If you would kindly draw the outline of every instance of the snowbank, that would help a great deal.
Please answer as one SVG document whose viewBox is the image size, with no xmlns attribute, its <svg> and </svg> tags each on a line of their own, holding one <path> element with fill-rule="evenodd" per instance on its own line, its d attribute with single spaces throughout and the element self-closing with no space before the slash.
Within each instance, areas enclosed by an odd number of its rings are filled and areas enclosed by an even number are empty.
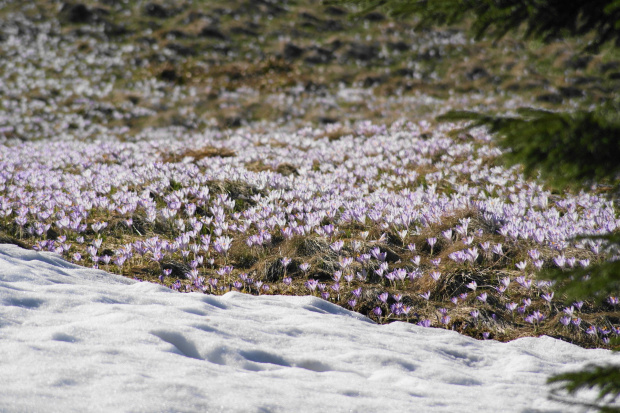
<svg viewBox="0 0 620 413">
<path fill-rule="evenodd" d="M 450 331 L 400 323 L 378 325 L 362 316 L 313 297 L 254 296 L 232 293 L 217 297 L 195 293 L 180 294 L 155 284 L 139 283 L 115 275 L 70 264 L 54 254 L 29 251 L 10 245 L 0 245 L 0 409 L 4 412 L 112 412 L 315 412 L 375 412 L 395 410 L 411 412 L 555 412 L 580 411 L 548 400 L 547 376 L 578 368 L 588 362 L 609 362 L 615 357 L 607 350 L 588 350 L 547 337 L 520 339 L 510 343 L 475 340 Z"/>
</svg>

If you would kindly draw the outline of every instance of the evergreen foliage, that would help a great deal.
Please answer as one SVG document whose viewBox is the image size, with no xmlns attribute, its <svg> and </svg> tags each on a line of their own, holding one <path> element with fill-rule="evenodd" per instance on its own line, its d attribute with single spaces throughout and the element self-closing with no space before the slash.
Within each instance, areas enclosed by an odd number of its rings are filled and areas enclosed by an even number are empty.
<svg viewBox="0 0 620 413">
<path fill-rule="evenodd" d="M 599 388 L 598 403 L 581 403 L 591 407 L 598 408 L 601 413 L 620 413 L 620 408 L 612 406 L 608 404 L 618 398 L 618 383 L 620 383 L 620 369 L 615 366 L 602 367 L 600 366 L 591 365 L 579 372 L 568 373 L 557 375 L 547 381 L 550 383 L 567 382 L 564 388 L 568 393 L 573 395 L 580 390 L 586 389 Z M 564 401 L 557 393 L 552 392 L 553 398 L 557 400 Z M 603 405 L 604 401 L 608 402 Z"/>
<path fill-rule="evenodd" d="M 595 38 L 589 47 L 595 49 L 607 42 L 613 42 L 620 48 L 620 1 L 616 0 L 446 0 L 332 0 L 327 3 L 345 3 L 361 5 L 364 9 L 358 14 L 363 14 L 378 8 L 386 9 L 392 16 L 401 17 L 416 15 L 420 17 L 420 26 L 451 24 L 457 23 L 472 14 L 474 18 L 472 29 L 477 39 L 486 34 L 500 38 L 510 31 L 526 25 L 525 37 L 550 41 L 566 35 L 579 36 L 594 32 Z"/>
<path fill-rule="evenodd" d="M 585 186 L 594 182 L 601 183 L 606 180 L 613 181 L 620 173 L 620 120 L 618 114 L 620 107 L 610 102 L 592 111 L 578 111 L 570 113 L 520 108 L 517 112 L 518 116 L 496 116 L 464 111 L 449 112 L 438 119 L 447 121 L 473 120 L 469 127 L 486 126 L 499 137 L 498 144 L 507 150 L 503 158 L 509 163 L 523 165 L 525 174 L 530 177 L 536 177 L 538 173 L 548 182 L 557 187 L 565 187 L 577 185 Z"/>
<path fill-rule="evenodd" d="M 578 111 L 571 113 L 552 112 L 527 108 L 520 109 L 515 116 L 499 116 L 468 112 L 450 112 L 440 118 L 446 121 L 465 120 L 472 121 L 469 127 L 485 125 L 498 135 L 498 144 L 504 148 L 507 162 L 524 164 L 525 173 L 531 176 L 539 174 L 556 187 L 577 187 L 607 181 L 617 186 L 620 169 L 620 103 L 609 102 L 591 111 Z M 364 8 L 360 14 L 379 8 L 389 11 L 392 16 L 404 17 L 414 15 L 419 16 L 421 26 L 453 24 L 473 16 L 472 30 L 477 39 L 486 34 L 498 38 L 525 25 L 524 37 L 550 41 L 565 35 L 578 36 L 593 34 L 594 38 L 588 48 L 595 50 L 608 41 L 620 48 L 620 0 L 345 0 L 334 0 L 330 2 L 356 4 Z M 617 295 L 620 290 L 620 233 L 596 237 L 582 237 L 603 242 L 603 248 L 609 252 L 609 259 L 584 269 L 548 270 L 541 276 L 558 281 L 557 290 L 565 294 L 566 300 L 591 300 L 601 303 L 611 295 Z M 615 402 L 620 395 L 620 366 L 591 366 L 581 371 L 556 375 L 548 380 L 561 385 L 552 391 L 552 397 L 561 401 L 578 404 L 597 409 L 601 412 L 620 412 L 620 408 Z M 572 396 L 581 389 L 599 389 L 599 396 L 596 403 L 561 398 L 558 392 L 563 390 Z"/>
</svg>

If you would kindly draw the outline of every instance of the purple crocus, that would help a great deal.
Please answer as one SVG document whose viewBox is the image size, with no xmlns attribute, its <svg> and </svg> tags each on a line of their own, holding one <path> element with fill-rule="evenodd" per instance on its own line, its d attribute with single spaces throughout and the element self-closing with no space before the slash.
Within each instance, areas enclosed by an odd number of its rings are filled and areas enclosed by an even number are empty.
<svg viewBox="0 0 620 413">
<path fill-rule="evenodd" d="M 314 292 L 316 289 L 318 285 L 318 281 L 317 281 L 313 279 L 308 279 L 305 283 L 304 285 L 311 291 Z"/>
<path fill-rule="evenodd" d="M 476 291 L 477 285 L 476 281 L 472 281 L 466 285 L 468 288 L 474 291 Z"/>
</svg>

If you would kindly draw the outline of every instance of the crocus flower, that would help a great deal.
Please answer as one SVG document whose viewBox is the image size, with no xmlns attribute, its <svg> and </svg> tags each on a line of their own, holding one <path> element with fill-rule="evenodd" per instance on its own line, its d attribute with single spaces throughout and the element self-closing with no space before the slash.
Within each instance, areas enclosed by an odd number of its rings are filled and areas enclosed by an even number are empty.
<svg viewBox="0 0 620 413">
<path fill-rule="evenodd" d="M 318 281 L 317 281 L 313 279 L 310 279 L 306 281 L 304 285 L 311 291 L 315 291 L 318 285 Z"/>
<path fill-rule="evenodd" d="M 292 261 L 291 259 L 287 257 L 283 257 L 281 260 L 281 262 L 282 266 L 286 269 L 291 262 Z"/>
</svg>

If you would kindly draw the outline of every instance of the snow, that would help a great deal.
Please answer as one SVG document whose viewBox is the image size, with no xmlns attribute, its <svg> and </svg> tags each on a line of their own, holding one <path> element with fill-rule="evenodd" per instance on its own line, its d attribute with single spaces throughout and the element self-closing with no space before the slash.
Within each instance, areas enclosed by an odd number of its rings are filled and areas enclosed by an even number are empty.
<svg viewBox="0 0 620 413">
<path fill-rule="evenodd" d="M 10 245 L 0 246 L 0 412 L 198 412 L 373 412 L 394 410 L 428 412 L 564 412 L 581 410 L 549 400 L 546 378 L 555 373 L 577 369 L 589 362 L 610 363 L 614 357 L 608 350 L 588 350 L 548 337 L 518 339 L 509 343 L 476 340 L 453 332 L 397 322 L 385 326 L 315 297 L 251 296 L 233 292 L 218 297 L 195 293 L 179 294 L 159 285 L 136 282 L 120 276 L 76 266 L 51 253 L 38 253 Z"/>
</svg>

